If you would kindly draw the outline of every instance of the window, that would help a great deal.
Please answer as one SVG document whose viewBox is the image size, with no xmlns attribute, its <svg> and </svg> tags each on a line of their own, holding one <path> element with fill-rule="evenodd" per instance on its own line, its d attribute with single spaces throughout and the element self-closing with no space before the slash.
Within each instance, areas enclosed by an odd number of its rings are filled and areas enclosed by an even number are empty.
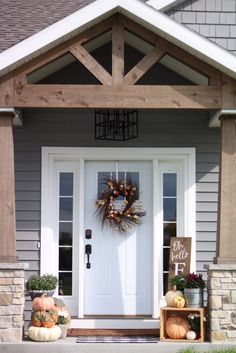
<svg viewBox="0 0 236 353">
<path fill-rule="evenodd" d="M 69 172 L 60 172 L 59 175 L 59 225 L 58 230 L 59 228 L 58 260 L 59 258 L 58 265 L 59 289 L 58 294 L 63 296 L 68 295 L 72 295 L 72 273 L 73 251 L 73 204 L 74 200 L 73 193 L 73 173 Z"/>
</svg>

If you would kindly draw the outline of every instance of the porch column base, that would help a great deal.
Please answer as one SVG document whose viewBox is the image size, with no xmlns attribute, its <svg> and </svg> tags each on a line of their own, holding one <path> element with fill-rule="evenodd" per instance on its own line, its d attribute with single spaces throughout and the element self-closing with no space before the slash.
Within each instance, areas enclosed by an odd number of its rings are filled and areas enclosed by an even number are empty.
<svg viewBox="0 0 236 353">
<path fill-rule="evenodd" d="M 15 263 L 19 261 L 18 256 L 0 256 L 0 264 L 5 263 Z"/>
<path fill-rule="evenodd" d="M 236 264 L 236 257 L 218 257 L 214 258 L 214 263 L 217 264 Z"/>
<path fill-rule="evenodd" d="M 210 341 L 214 343 L 236 343 L 236 260 L 234 264 L 215 264 L 204 267 L 208 269 L 208 296 L 209 332 L 208 332 Z"/>
<path fill-rule="evenodd" d="M 24 275 L 25 269 L 29 266 L 26 264 L 17 262 L 15 263 L 0 263 L 0 342 L 18 342 L 22 341 L 23 335 L 23 325 L 24 321 L 23 318 L 25 298 L 24 289 Z"/>
</svg>

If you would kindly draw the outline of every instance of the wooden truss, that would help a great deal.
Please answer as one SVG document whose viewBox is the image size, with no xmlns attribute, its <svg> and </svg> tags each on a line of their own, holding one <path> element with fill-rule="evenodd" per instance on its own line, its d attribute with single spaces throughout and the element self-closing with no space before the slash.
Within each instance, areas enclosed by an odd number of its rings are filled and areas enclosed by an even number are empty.
<svg viewBox="0 0 236 353">
<path fill-rule="evenodd" d="M 211 66 L 169 42 L 121 15 L 116 15 L 103 22 L 87 30 L 76 37 L 37 57 L 5 77 L 0 82 L 0 107 L 31 108 L 142 108 L 165 109 L 208 109 L 233 108 L 235 104 L 235 82 Z M 71 54 L 85 66 L 99 81 L 100 85 L 31 84 L 27 82 L 27 76 L 32 73 L 67 53 Z M 209 78 L 209 86 L 189 85 L 176 86 L 172 85 L 134 85 L 155 63 L 157 63 L 166 53 Z M 126 74 L 124 74 L 124 35 L 125 29 L 152 45 L 152 49 Z M 110 29 L 112 33 L 112 75 L 85 49 L 84 44 Z"/>
</svg>

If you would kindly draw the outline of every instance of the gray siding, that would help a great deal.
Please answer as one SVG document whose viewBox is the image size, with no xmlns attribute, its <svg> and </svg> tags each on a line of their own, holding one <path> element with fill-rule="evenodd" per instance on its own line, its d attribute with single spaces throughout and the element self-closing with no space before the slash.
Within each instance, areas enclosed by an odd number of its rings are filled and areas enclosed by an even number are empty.
<svg viewBox="0 0 236 353">
<path fill-rule="evenodd" d="M 212 262 L 215 252 L 215 246 L 217 222 L 218 163 L 219 133 L 218 129 L 208 129 L 208 113 L 187 111 L 183 112 L 177 111 L 139 111 L 139 138 L 125 142 L 94 141 L 93 112 L 88 110 L 58 111 L 49 110 L 39 111 L 25 111 L 24 127 L 20 129 L 15 129 L 16 190 L 17 247 L 20 260 L 30 262 L 29 274 L 39 270 L 39 252 L 38 243 L 40 239 L 40 205 L 41 189 L 40 185 L 41 171 L 41 146 L 88 146 L 107 147 L 111 146 L 134 147 L 196 147 L 197 168 L 196 173 L 197 189 L 197 269 L 202 271 L 204 262 Z"/>
<path fill-rule="evenodd" d="M 191 1 L 186 1 L 182 4 L 169 11 L 168 14 L 177 21 L 183 24 L 211 40 L 215 42 L 219 45 L 235 54 L 236 54 L 236 0 L 189 0 Z"/>
</svg>

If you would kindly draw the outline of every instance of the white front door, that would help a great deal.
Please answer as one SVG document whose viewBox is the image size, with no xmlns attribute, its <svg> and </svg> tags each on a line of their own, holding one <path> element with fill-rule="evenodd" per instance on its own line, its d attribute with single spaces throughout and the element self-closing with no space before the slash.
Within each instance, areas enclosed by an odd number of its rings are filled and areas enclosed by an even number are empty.
<svg viewBox="0 0 236 353">
<path fill-rule="evenodd" d="M 85 277 L 84 310 L 84 315 L 152 315 L 152 272 L 153 254 L 152 203 L 152 161 L 87 161 L 85 164 L 85 230 L 91 230 L 92 235 L 91 239 L 85 239 L 85 244 L 91 245 L 92 253 L 90 257 L 91 267 L 85 269 Z M 100 220 L 95 216 L 95 202 L 99 197 L 99 193 L 105 188 L 104 179 L 112 177 L 122 180 L 131 178 L 134 181 L 138 183 L 140 191 L 139 204 L 146 213 L 142 220 L 142 224 L 131 227 L 127 235 L 122 234 L 108 227 L 102 229 Z M 85 254 L 85 265 L 87 261 L 87 257 Z"/>
</svg>

